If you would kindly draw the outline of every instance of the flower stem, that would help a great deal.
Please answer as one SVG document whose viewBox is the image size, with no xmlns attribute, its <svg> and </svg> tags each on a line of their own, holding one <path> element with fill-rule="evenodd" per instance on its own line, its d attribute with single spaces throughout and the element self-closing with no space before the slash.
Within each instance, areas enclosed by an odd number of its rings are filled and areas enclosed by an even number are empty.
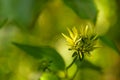
<svg viewBox="0 0 120 80">
<path fill-rule="evenodd" d="M 71 64 L 70 65 L 66 67 L 66 71 L 67 70 L 73 65 L 77 58 L 77 55 L 73 60 Z"/>
<path fill-rule="evenodd" d="M 74 79 L 76 76 L 79 70 L 78 71 L 78 66 L 77 69 L 75 73 L 71 79 L 71 80 L 75 80 Z"/>
</svg>

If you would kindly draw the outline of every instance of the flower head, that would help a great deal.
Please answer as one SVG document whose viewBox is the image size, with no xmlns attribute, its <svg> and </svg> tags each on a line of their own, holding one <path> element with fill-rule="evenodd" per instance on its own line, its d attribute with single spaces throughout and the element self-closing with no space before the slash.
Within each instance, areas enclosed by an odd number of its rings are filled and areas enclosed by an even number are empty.
<svg viewBox="0 0 120 80">
<path fill-rule="evenodd" d="M 84 54 L 87 54 L 85 53 L 90 54 L 90 52 L 94 50 L 96 48 L 95 45 L 98 38 L 96 34 L 92 28 L 90 27 L 92 26 L 85 25 L 87 26 L 81 26 L 80 29 L 79 33 L 78 31 L 74 26 L 71 31 L 68 27 L 67 29 L 69 33 L 70 37 L 69 37 L 62 33 L 62 34 L 65 38 L 68 43 L 69 47 L 70 46 L 69 50 L 74 50 L 73 57 L 78 55 L 80 60 L 82 60 L 84 56 Z"/>
</svg>

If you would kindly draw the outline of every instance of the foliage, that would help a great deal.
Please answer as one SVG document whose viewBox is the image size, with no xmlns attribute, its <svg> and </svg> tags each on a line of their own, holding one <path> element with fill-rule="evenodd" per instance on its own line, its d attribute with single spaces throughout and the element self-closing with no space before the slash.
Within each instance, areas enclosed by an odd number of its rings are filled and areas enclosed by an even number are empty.
<svg viewBox="0 0 120 80">
<path fill-rule="evenodd" d="M 19 48 L 26 52 L 28 54 L 32 56 L 36 59 L 44 59 L 48 61 L 51 61 L 50 68 L 49 66 L 50 70 L 54 71 L 59 70 L 64 70 L 65 68 L 65 64 L 62 58 L 57 51 L 50 47 L 46 46 L 38 47 L 30 45 L 19 44 L 17 43 L 12 43 L 15 45 Z"/>
<path fill-rule="evenodd" d="M 96 23 L 96 19 L 97 15 L 98 12 L 93 0 L 74 0 L 68 1 L 70 0 L 64 0 L 65 4 L 69 6 L 71 8 L 72 8 L 75 13 L 81 18 L 90 20 L 94 23 Z"/>
<path fill-rule="evenodd" d="M 38 17 L 39 17 L 39 15 L 47 2 L 49 1 L 47 0 L 16 0 L 18 1 L 14 0 L 0 0 L 0 5 L 1 3 L 0 8 L 0 15 L 2 20 L 1 20 L 4 24 L 3 20 L 4 22 L 7 18 L 8 19 L 7 23 L 11 24 L 12 23 L 18 25 L 19 27 L 24 29 L 24 28 L 28 29 L 33 26 L 34 26 L 35 22 L 36 22 Z"/>
<path fill-rule="evenodd" d="M 17 26 L 22 32 L 22 30 L 26 33 L 22 33 L 26 35 L 27 35 L 28 41 L 23 41 L 23 44 L 18 41 L 10 41 L 11 44 L 14 45 L 14 50 L 20 49 L 24 56 L 29 60 L 25 55 L 30 56 L 30 61 L 34 61 L 30 64 L 37 63 L 41 65 L 36 65 L 32 66 L 32 69 L 37 72 L 40 73 L 39 78 L 41 80 L 76 80 L 77 76 L 77 75 L 81 74 L 79 72 L 83 70 L 90 69 L 95 71 L 99 73 L 100 75 L 103 74 L 103 68 L 86 58 L 84 58 L 84 55 L 89 55 L 97 48 L 96 46 L 98 38 L 101 41 L 109 47 L 116 51 L 119 55 L 120 53 L 120 52 L 118 48 L 115 44 L 116 43 L 107 38 L 107 36 L 98 34 L 94 30 L 96 27 L 99 9 L 96 5 L 95 0 L 0 0 L 0 28 L 2 29 L 7 26 Z M 46 11 L 46 7 L 48 7 L 47 10 L 52 13 L 52 11 L 55 13 L 51 16 L 57 17 L 54 14 L 57 13 L 51 9 L 51 4 L 55 6 L 59 9 L 61 10 L 61 8 L 55 4 L 61 4 L 68 8 L 74 12 L 73 14 L 77 15 L 78 18 L 83 21 L 83 25 L 85 23 L 85 26 L 80 26 L 80 29 L 73 27 L 71 31 L 68 27 L 67 29 L 69 33 L 70 37 L 67 36 L 61 32 L 62 34 L 65 38 L 70 48 L 69 49 L 72 53 L 71 57 L 72 59 L 70 64 L 66 65 L 65 60 L 59 51 L 53 47 L 53 44 L 57 43 L 58 48 L 60 46 L 57 42 L 56 39 L 53 43 L 51 48 L 51 45 L 41 45 L 45 41 L 39 41 L 39 36 L 42 32 L 38 32 L 35 33 L 37 25 L 38 26 L 42 26 L 37 24 L 41 23 L 38 21 L 39 17 L 41 18 L 42 16 L 42 24 L 47 24 L 45 20 L 44 17 L 44 12 Z M 21 74 L 21 70 L 23 66 L 22 67 L 18 65 L 15 70 L 16 71 L 12 71 L 13 69 L 8 61 L 9 57 L 6 61 L 5 65 L 7 64 L 10 70 L 6 71 L 1 67 L 0 68 L 0 78 L 3 80 L 13 80 L 11 79 L 15 80 L 13 76 L 20 78 L 19 80 L 23 79 L 25 77 L 21 78 L 20 77 L 22 76 L 16 75 L 18 74 L 14 75 L 15 73 L 20 72 L 20 75 Z M 45 30 L 53 29 L 53 30 L 45 34 L 49 35 L 47 37 L 53 32 L 58 29 L 59 29 L 64 32 L 63 27 L 58 27 L 59 24 L 54 20 L 56 27 L 53 27 L 56 29 L 54 29 L 48 26 L 52 26 L 50 25 L 46 25 L 49 27 L 48 28 L 44 27 Z M 15 51 L 10 55 L 15 55 L 15 57 L 12 57 L 12 60 L 15 61 L 16 54 L 17 54 L 17 58 L 19 58 L 18 55 L 20 55 L 19 52 Z M 59 35 L 51 35 L 54 36 L 58 36 L 53 38 L 49 38 L 48 40 L 45 35 L 45 39 L 52 43 L 52 39 L 59 38 L 57 37 L 61 34 L 59 32 Z M 2 62 L 3 54 L 4 52 L 0 54 L 0 66 L 1 66 L 5 67 L 4 66 Z M 77 67 L 73 67 L 77 70 L 75 72 L 74 70 L 69 73 L 70 69 L 75 65 Z M 86 20 L 87 22 L 88 23 L 93 24 L 95 25 L 89 26 L 89 24 L 86 25 Z M 35 38 L 33 42 L 31 43 L 30 44 L 29 40 Z M 33 47 L 34 42 L 38 43 L 39 46 L 35 45 Z M 28 69 L 27 67 L 26 72 L 30 72 L 29 67 Z M 39 70 L 35 70 L 36 66 L 39 67 Z M 11 48 L 7 51 L 9 52 L 5 51 L 8 53 L 13 50 L 10 50 Z M 73 73 L 73 76 L 69 76 L 70 73 Z M 19 59 L 15 62 L 19 63 L 20 60 Z M 65 58 L 69 58 L 67 55 Z M 43 28 L 39 28 L 41 29 L 41 31 L 42 31 Z M 22 75 L 23 76 L 29 76 L 27 75 Z M 56 1 L 58 3 L 53 3 Z M 3 55 L 8 56 L 8 54 Z M 46 14 L 49 15 L 49 14 L 50 13 Z M 7 32 L 3 33 L 6 34 L 6 33 Z M 34 37 L 38 36 L 37 37 L 37 38 Z M 62 72 L 61 73 L 61 74 L 58 73 Z M 32 33 L 30 32 L 33 31 Z"/>
<path fill-rule="evenodd" d="M 120 54 L 119 50 L 114 42 L 115 41 L 113 41 L 107 38 L 109 37 L 106 36 L 100 36 L 100 40 L 105 44 L 113 49 L 118 53 Z"/>
</svg>

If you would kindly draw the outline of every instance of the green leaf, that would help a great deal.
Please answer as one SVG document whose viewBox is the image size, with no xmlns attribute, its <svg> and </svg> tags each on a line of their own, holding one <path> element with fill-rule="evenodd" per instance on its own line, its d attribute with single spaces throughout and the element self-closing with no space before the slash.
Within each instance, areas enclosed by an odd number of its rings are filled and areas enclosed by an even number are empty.
<svg viewBox="0 0 120 80">
<path fill-rule="evenodd" d="M 95 5 L 94 0 L 63 0 L 65 4 L 71 8 L 80 18 L 84 19 L 88 19 L 94 22 L 93 23 L 97 22 L 96 21 L 98 10 L 97 10 Z"/>
<path fill-rule="evenodd" d="M 106 36 L 101 36 L 99 37 L 102 42 L 109 47 L 113 49 L 118 53 L 120 54 L 120 52 L 115 43 L 113 43 L 115 42 L 111 40 Z"/>
<path fill-rule="evenodd" d="M 86 69 L 87 68 L 95 70 L 99 72 L 100 73 L 102 73 L 102 68 L 96 65 L 95 65 L 87 60 L 79 61 L 81 60 L 76 60 L 76 62 L 75 62 L 79 69 Z"/>
<path fill-rule="evenodd" d="M 55 71 L 56 70 L 64 70 L 65 68 L 65 64 L 63 59 L 56 50 L 48 46 L 38 46 L 40 47 L 36 46 L 21 44 L 13 42 L 13 44 L 19 48 L 27 53 L 27 54 L 32 56 L 36 59 L 45 59 L 49 61 L 53 61 L 52 62 L 50 66 L 50 69 Z"/>
<path fill-rule="evenodd" d="M 6 18 L 10 21 L 9 22 L 17 23 L 16 24 L 22 28 L 27 28 L 25 27 L 29 28 L 27 27 L 33 27 L 40 13 L 44 7 L 48 0 L 0 0 L 0 17 L 5 18 Z"/>
</svg>

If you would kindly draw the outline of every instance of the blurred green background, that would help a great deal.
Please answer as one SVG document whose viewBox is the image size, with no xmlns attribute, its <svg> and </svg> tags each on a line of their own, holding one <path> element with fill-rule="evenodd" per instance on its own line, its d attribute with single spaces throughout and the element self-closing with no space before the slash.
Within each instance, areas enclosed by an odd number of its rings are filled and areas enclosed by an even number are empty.
<svg viewBox="0 0 120 80">
<path fill-rule="evenodd" d="M 120 47 L 120 0 L 0 0 L 0 80 L 120 80 L 120 51 L 119 53 Z M 68 71 L 68 77 L 66 78 L 64 70 L 65 66 L 68 66 L 72 61 L 72 52 L 68 51 L 68 47 L 66 44 L 65 40 L 61 34 L 62 33 L 67 33 L 66 27 L 72 28 L 75 25 L 78 29 L 82 25 L 87 24 L 93 25 L 96 31 L 101 37 L 98 43 L 99 48 L 92 52 L 91 56 L 85 56 L 85 61 L 79 62 L 78 70 L 75 63 Z M 53 60 L 53 65 L 51 69 L 55 72 L 44 72 L 39 69 L 41 69 L 40 65 L 42 60 L 49 60 Z M 40 49 L 37 48 L 33 46 L 40 46 Z M 74 78 L 75 71 L 77 71 L 77 73 Z M 13 42 L 20 43 L 18 44 L 13 44 Z M 43 46 L 49 46 L 52 48 L 45 47 Z M 28 46 L 22 44 L 32 45 Z M 38 56 L 40 51 L 40 57 Z M 41 58 L 42 55 L 42 59 Z"/>
</svg>

